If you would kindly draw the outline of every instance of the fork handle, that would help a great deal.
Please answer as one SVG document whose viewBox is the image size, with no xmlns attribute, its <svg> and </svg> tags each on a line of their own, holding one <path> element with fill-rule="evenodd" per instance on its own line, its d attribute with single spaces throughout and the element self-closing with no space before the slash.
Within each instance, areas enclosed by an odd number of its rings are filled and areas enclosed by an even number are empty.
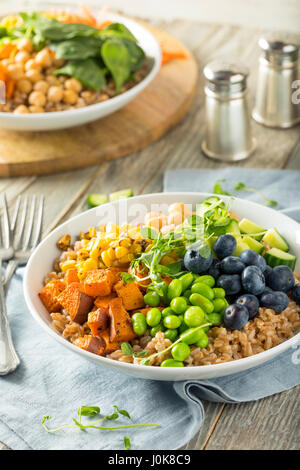
<svg viewBox="0 0 300 470">
<path fill-rule="evenodd" d="M 20 362 L 13 345 L 10 328 L 8 320 L 7 313 L 4 289 L 2 279 L 0 279 L 0 375 L 5 375 L 15 370 L 19 366 Z"/>
<path fill-rule="evenodd" d="M 13 260 L 9 260 L 6 267 L 4 279 L 4 285 L 5 293 L 7 293 L 10 281 L 16 270 L 19 264 L 17 260 L 11 259 Z"/>
</svg>

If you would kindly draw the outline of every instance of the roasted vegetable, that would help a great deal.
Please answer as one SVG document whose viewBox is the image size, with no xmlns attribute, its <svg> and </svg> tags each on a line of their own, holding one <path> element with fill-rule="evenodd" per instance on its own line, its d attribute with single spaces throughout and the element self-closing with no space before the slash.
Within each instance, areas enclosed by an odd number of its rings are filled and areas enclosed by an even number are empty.
<svg viewBox="0 0 300 470">
<path fill-rule="evenodd" d="M 135 334 L 132 327 L 132 322 L 129 314 L 125 309 L 121 298 L 116 298 L 111 301 L 109 306 L 110 326 L 110 341 L 113 342 L 117 341 L 119 342 L 126 341 L 130 341 L 135 338 Z"/>
<path fill-rule="evenodd" d="M 92 308 L 93 304 L 93 298 L 88 295 L 82 291 L 82 285 L 78 283 L 72 283 L 59 295 L 58 300 L 62 306 L 68 313 L 72 321 L 82 324 L 87 321 L 88 314 Z"/>
<path fill-rule="evenodd" d="M 109 270 L 99 269 L 88 271 L 84 279 L 84 289 L 86 294 L 94 297 L 101 296 L 106 296 L 111 293 L 112 287 L 115 281 L 115 277 L 113 273 Z"/>
<path fill-rule="evenodd" d="M 76 345 L 85 350 L 98 355 L 102 355 L 105 350 L 106 346 L 105 340 L 103 338 L 95 336 L 87 335 L 77 339 Z"/>
<path fill-rule="evenodd" d="M 122 281 L 119 281 L 114 287 L 117 294 L 122 300 L 124 306 L 126 310 L 132 310 L 136 309 L 141 308 L 145 305 L 143 296 L 138 286 L 134 283 L 130 283 L 126 284 Z"/>
<path fill-rule="evenodd" d="M 101 336 L 101 333 L 108 328 L 108 324 L 109 318 L 108 312 L 104 309 L 101 307 L 91 311 L 88 315 L 88 325 L 91 330 L 93 336 Z"/>
<path fill-rule="evenodd" d="M 62 281 L 58 280 L 53 280 L 46 284 L 45 286 L 39 294 L 39 296 L 49 313 L 51 313 L 59 311 L 61 307 L 59 300 L 58 302 L 58 297 L 65 288 L 65 284 Z"/>
</svg>

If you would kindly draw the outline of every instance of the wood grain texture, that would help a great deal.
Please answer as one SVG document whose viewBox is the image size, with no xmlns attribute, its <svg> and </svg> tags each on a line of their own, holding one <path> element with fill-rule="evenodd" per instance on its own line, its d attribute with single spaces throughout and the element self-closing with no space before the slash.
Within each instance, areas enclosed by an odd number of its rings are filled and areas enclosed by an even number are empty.
<svg viewBox="0 0 300 470">
<path fill-rule="evenodd" d="M 200 71 L 196 97 L 184 120 L 152 145 L 118 160 L 104 161 L 100 165 L 62 174 L 37 177 L 7 178 L 0 180 L 0 191 L 7 191 L 11 206 L 19 193 L 29 194 L 44 193 L 46 197 L 45 232 L 75 214 L 85 210 L 87 194 L 93 192 L 109 192 L 131 186 L 136 194 L 155 192 L 162 190 L 162 180 L 165 169 L 178 168 L 218 168 L 226 165 L 208 159 L 201 153 L 200 145 L 205 127 L 203 81 L 201 70 L 206 63 L 218 55 L 236 55 L 251 68 L 249 84 L 250 98 L 253 100 L 258 52 L 256 43 L 261 32 L 244 28 L 206 24 L 195 22 L 176 20 L 168 23 L 155 21 L 155 25 L 164 29 L 181 40 L 194 54 Z M 187 445 L 186 449 L 276 449 L 293 449 L 299 446 L 299 387 L 286 392 L 255 402 L 233 405 L 204 403 L 206 419 L 197 436 Z M 299 127 L 282 131 L 268 129 L 253 122 L 253 129 L 259 145 L 252 158 L 234 165 L 242 167 L 287 168 L 300 169 L 299 162 L 300 155 Z"/>
<path fill-rule="evenodd" d="M 197 65 L 192 55 L 184 45 L 167 33 L 154 27 L 148 27 L 168 51 L 181 50 L 186 54 L 186 58 L 174 60 L 163 66 L 154 80 L 142 93 L 126 106 L 120 110 L 102 119 L 75 128 L 49 132 L 18 132 L 0 129 L 0 177 L 12 176 L 37 175 L 61 172 L 89 166 L 107 160 L 116 159 L 149 145 L 159 138 L 184 117 L 190 106 L 195 95 L 197 79 Z"/>
</svg>

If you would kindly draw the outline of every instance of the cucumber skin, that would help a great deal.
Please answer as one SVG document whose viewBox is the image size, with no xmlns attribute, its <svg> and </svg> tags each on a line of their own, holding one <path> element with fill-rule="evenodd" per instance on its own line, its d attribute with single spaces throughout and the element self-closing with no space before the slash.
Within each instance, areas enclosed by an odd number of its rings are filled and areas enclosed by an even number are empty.
<svg viewBox="0 0 300 470">
<path fill-rule="evenodd" d="M 264 251 L 266 247 L 262 244 L 249 235 L 243 237 L 243 241 L 249 246 L 249 248 L 260 254 Z"/>
<path fill-rule="evenodd" d="M 273 267 L 283 265 L 285 265 L 289 267 L 294 271 L 296 263 L 296 257 L 295 257 L 291 259 L 282 259 L 273 255 L 272 253 L 269 253 L 269 251 L 267 251 L 264 256 L 266 261 L 269 266 Z"/>
</svg>

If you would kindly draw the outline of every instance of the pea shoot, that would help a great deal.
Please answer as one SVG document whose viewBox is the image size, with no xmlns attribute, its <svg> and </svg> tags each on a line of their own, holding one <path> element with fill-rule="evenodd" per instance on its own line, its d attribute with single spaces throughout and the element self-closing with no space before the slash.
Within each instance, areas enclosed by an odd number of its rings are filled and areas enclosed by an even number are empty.
<svg viewBox="0 0 300 470">
<path fill-rule="evenodd" d="M 241 182 L 239 182 L 235 183 L 233 190 L 229 192 L 224 189 L 221 185 L 220 183 L 225 182 L 226 182 L 226 179 L 221 179 L 216 181 L 213 190 L 214 194 L 220 194 L 230 196 L 232 196 L 235 192 L 240 191 L 244 191 L 257 194 L 264 200 L 264 204 L 262 205 L 268 205 L 274 207 L 278 206 L 278 202 L 270 199 L 262 192 L 261 191 L 254 188 L 251 188 L 247 187 L 245 183 Z"/>
</svg>

